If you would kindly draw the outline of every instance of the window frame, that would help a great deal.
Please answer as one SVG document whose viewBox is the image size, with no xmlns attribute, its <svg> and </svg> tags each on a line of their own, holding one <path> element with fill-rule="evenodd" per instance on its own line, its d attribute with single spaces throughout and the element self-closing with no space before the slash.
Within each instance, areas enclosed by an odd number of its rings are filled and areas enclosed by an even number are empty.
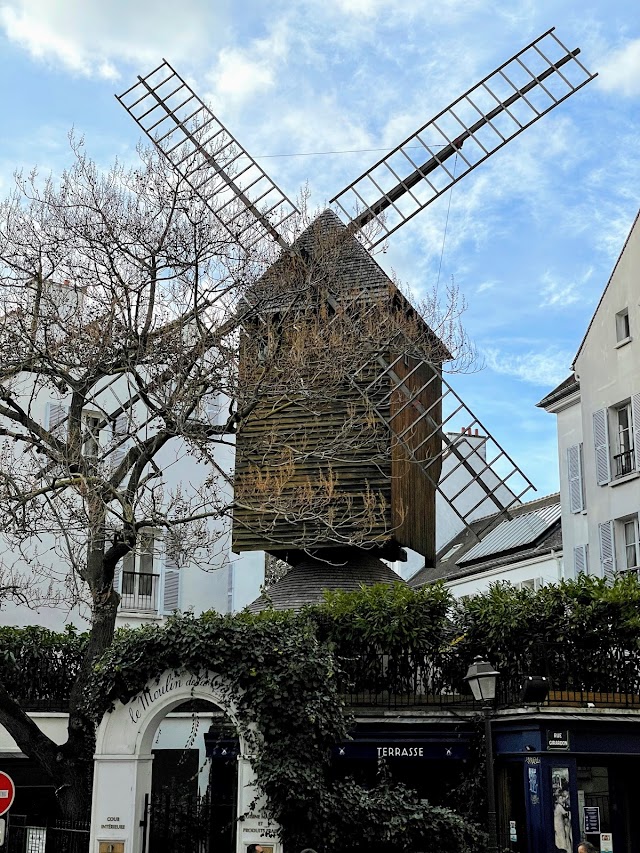
<svg viewBox="0 0 640 853">
<path fill-rule="evenodd" d="M 631 339 L 631 333 L 628 307 L 616 313 L 615 317 L 616 329 L 616 342 L 619 344 L 627 341 Z"/>
<path fill-rule="evenodd" d="M 638 516 L 634 515 L 619 520 L 621 560 L 621 572 L 637 571 L 640 567 L 640 533 Z M 629 564 L 629 549 L 632 548 L 635 557 L 633 566 Z M 630 529 L 632 536 L 631 542 L 627 541 L 627 534 Z"/>
<path fill-rule="evenodd" d="M 633 416 L 633 410 L 631 398 L 611 408 L 615 422 L 615 448 L 616 452 L 612 454 L 614 464 L 613 477 L 615 479 L 632 473 L 636 471 L 635 456 L 636 451 L 634 438 L 635 432 L 635 426 Z M 621 424 L 622 414 L 626 419 L 626 427 Z"/>
<path fill-rule="evenodd" d="M 103 419 L 102 415 L 96 411 L 88 409 L 83 409 L 81 413 L 82 439 L 82 454 L 85 459 L 96 460 L 99 458 L 101 446 L 100 441 L 100 434 L 101 430 L 94 428 L 101 423 Z"/>
</svg>

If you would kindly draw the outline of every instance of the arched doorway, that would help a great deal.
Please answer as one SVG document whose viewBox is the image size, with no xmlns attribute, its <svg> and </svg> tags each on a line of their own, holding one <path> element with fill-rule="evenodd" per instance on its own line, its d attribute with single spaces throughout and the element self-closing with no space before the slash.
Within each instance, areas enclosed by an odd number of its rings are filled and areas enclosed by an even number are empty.
<svg viewBox="0 0 640 853">
<path fill-rule="evenodd" d="M 257 843 L 274 853 L 281 853 L 277 826 L 270 821 L 255 785 L 254 775 L 228 682 L 222 676 L 210 672 L 192 673 L 186 670 L 177 672 L 168 670 L 148 683 L 144 689 L 125 704 L 117 701 L 113 710 L 105 714 L 98 729 L 94 762 L 90 853 L 152 853 L 148 846 L 148 823 L 145 810 L 151 793 L 153 757 L 152 753 L 153 739 L 159 725 L 166 715 L 186 702 L 200 699 L 213 703 L 223 711 L 234 724 L 239 738 L 239 753 L 237 757 L 237 813 L 240 819 L 236 836 L 236 853 L 244 853 L 250 844 Z"/>
</svg>

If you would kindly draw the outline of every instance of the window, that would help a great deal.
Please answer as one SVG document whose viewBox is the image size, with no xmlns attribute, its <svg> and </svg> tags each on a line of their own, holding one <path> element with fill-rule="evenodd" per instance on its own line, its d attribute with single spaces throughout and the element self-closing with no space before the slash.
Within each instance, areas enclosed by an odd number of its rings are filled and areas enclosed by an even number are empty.
<svg viewBox="0 0 640 853">
<path fill-rule="evenodd" d="M 637 452 L 640 439 L 640 394 L 636 393 L 628 400 L 613 407 L 601 409 L 593 413 L 593 434 L 596 468 L 596 477 L 598 485 L 605 485 L 617 478 L 640 471 L 640 453 Z"/>
<path fill-rule="evenodd" d="M 157 610 L 157 603 L 158 575 L 154 573 L 154 557 L 156 542 L 155 532 L 150 529 L 143 529 L 139 534 L 135 551 L 131 551 L 123 557 L 122 568 L 122 606 L 127 609 L 144 610 Z"/>
<path fill-rule="evenodd" d="M 448 550 L 441 558 L 441 562 L 445 562 L 451 559 L 452 556 L 462 547 L 462 543 L 457 543 Z"/>
<path fill-rule="evenodd" d="M 616 338 L 617 342 L 627 341 L 630 337 L 630 329 L 628 307 L 617 313 L 616 316 Z"/>
<path fill-rule="evenodd" d="M 605 522 L 599 525 L 601 565 L 604 577 L 612 577 L 617 570 L 621 572 L 640 569 L 640 551 L 638 515 L 628 517 Z"/>
<path fill-rule="evenodd" d="M 114 589 L 121 594 L 120 608 L 124 611 L 134 611 L 156 617 L 163 613 L 168 615 L 180 607 L 181 570 L 178 564 L 179 556 L 171 546 L 171 537 L 167 540 L 158 529 L 144 528 L 139 533 L 135 550 L 127 554 L 117 565 L 113 583 Z"/>
<path fill-rule="evenodd" d="M 515 588 L 519 590 L 528 589 L 526 590 L 536 591 L 540 589 L 544 584 L 544 580 L 540 577 L 541 578 L 532 578 L 523 580 L 514 584 Z"/>
<path fill-rule="evenodd" d="M 623 557 L 624 570 L 637 569 L 640 564 L 640 552 L 638 530 L 638 516 L 622 521 L 623 545 L 624 550 Z"/>
<path fill-rule="evenodd" d="M 617 452 L 614 456 L 615 470 L 615 476 L 618 477 L 631 473 L 635 468 L 631 405 L 630 403 L 626 403 L 614 411 L 614 415 L 616 424 Z"/>
<path fill-rule="evenodd" d="M 83 439 L 83 454 L 85 458 L 93 459 L 97 459 L 100 450 L 99 435 L 99 425 L 101 421 L 101 417 L 97 413 L 82 411 L 82 417 Z"/>
</svg>

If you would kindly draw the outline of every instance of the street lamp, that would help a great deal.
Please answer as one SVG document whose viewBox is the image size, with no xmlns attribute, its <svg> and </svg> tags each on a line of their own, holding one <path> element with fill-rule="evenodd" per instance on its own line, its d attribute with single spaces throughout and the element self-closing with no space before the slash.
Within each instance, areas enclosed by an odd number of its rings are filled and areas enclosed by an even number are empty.
<svg viewBox="0 0 640 853">
<path fill-rule="evenodd" d="M 489 842 L 487 850 L 491 853 L 498 853 L 495 788 L 491 723 L 491 716 L 496 695 L 496 687 L 499 674 L 489 662 L 483 660 L 480 656 L 476 656 L 473 663 L 469 667 L 464 680 L 470 685 L 474 698 L 482 703 L 482 709 L 484 717 L 485 751 L 485 758 L 487 778 L 488 818 L 488 826 Z"/>
</svg>

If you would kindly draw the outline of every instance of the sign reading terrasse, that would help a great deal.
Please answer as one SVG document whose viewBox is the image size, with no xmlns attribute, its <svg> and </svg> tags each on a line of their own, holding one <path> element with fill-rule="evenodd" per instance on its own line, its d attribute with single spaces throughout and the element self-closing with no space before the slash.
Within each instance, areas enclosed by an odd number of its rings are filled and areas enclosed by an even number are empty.
<svg viewBox="0 0 640 853">
<path fill-rule="evenodd" d="M 135 725 L 139 723 L 144 713 L 157 702 L 167 695 L 185 688 L 193 688 L 206 685 L 216 692 L 221 693 L 225 681 L 217 676 L 212 677 L 189 674 L 175 674 L 168 672 L 155 684 L 147 685 L 144 690 L 132 699 L 128 705 L 129 721 Z"/>
</svg>

